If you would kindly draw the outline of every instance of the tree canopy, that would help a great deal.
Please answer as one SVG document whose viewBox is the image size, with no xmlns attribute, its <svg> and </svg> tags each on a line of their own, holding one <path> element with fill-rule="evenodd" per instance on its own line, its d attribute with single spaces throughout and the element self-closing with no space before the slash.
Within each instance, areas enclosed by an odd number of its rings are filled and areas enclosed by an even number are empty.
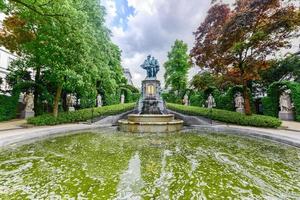
<svg viewBox="0 0 300 200">
<path fill-rule="evenodd" d="M 59 103 L 61 99 L 61 95 L 66 92 L 73 93 L 82 98 L 95 99 L 97 93 L 101 93 L 106 104 L 114 103 L 112 99 L 119 99 L 117 91 L 120 85 L 126 83 L 123 74 L 121 66 L 121 52 L 117 46 L 113 44 L 110 38 L 110 33 L 104 23 L 105 10 L 98 0 L 73 1 L 74 0 L 41 0 L 37 2 L 30 0 L 9 0 L 7 3 L 7 16 L 3 23 L 3 28 L 0 33 L 0 40 L 2 45 L 20 56 L 18 64 L 14 67 L 17 70 L 23 70 L 22 66 L 35 72 L 34 82 L 35 102 L 36 103 L 46 100 L 53 103 L 53 114 L 57 116 Z M 42 95 L 37 85 L 43 86 L 50 95 Z M 49 99 L 39 99 L 46 96 L 53 96 Z"/>
<path fill-rule="evenodd" d="M 246 114 L 251 114 L 250 101 L 248 90 L 250 81 L 260 79 L 260 72 L 269 68 L 272 62 L 272 55 L 283 48 L 290 48 L 290 39 L 296 36 L 300 26 L 300 14 L 299 9 L 287 1 L 273 0 L 236 0 L 234 7 L 221 3 L 215 3 L 209 10 L 206 18 L 194 34 L 196 39 L 195 45 L 190 53 L 198 66 L 211 68 L 217 74 L 222 74 L 231 77 L 234 82 L 244 86 L 245 108 Z"/>
<path fill-rule="evenodd" d="M 164 64 L 165 70 L 166 70 L 164 75 L 165 81 L 165 86 L 166 88 L 170 86 L 172 90 L 180 93 L 185 91 L 187 87 L 187 77 L 189 68 L 191 67 L 190 58 L 187 52 L 188 50 L 188 46 L 184 42 L 180 40 L 176 40 L 169 53 L 168 54 L 168 59 Z"/>
</svg>

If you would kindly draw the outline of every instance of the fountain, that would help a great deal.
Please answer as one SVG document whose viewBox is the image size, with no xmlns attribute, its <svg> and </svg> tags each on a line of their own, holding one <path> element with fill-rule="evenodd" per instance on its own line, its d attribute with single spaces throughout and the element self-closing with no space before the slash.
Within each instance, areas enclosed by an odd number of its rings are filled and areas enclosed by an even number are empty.
<svg viewBox="0 0 300 200">
<path fill-rule="evenodd" d="M 132 114 L 128 115 L 128 119 L 124 120 L 119 120 L 119 130 L 127 132 L 136 132 L 141 133 L 146 132 L 150 133 L 163 132 L 172 132 L 181 130 L 183 125 L 183 120 L 175 120 L 174 115 L 172 114 L 168 114 L 163 100 L 161 96 L 161 88 L 160 81 L 156 79 L 156 75 L 159 70 L 159 65 L 157 60 L 149 55 L 141 66 L 143 69 L 147 70 L 147 77 L 142 82 L 142 94 L 137 106 L 138 114 Z"/>
</svg>

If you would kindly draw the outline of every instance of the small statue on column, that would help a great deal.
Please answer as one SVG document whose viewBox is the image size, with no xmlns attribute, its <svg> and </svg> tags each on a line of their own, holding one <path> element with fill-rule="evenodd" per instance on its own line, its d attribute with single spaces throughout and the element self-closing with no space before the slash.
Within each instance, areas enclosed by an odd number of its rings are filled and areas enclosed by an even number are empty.
<svg viewBox="0 0 300 200">
<path fill-rule="evenodd" d="M 238 93 L 237 94 L 235 98 L 235 104 L 236 112 L 245 113 L 244 105 L 245 101 L 241 93 L 240 92 Z"/>
<path fill-rule="evenodd" d="M 121 104 L 124 104 L 125 102 L 125 95 L 123 93 L 121 96 Z"/>
<path fill-rule="evenodd" d="M 189 99 L 187 94 L 184 95 L 183 104 L 186 106 L 190 105 L 189 104 Z"/>
<path fill-rule="evenodd" d="M 290 121 L 294 120 L 294 114 L 293 110 L 294 106 L 293 104 L 289 92 L 290 94 L 290 90 L 287 90 L 282 93 L 279 99 L 280 108 L 279 117 L 280 119 Z"/>
<path fill-rule="evenodd" d="M 216 105 L 214 97 L 213 98 L 212 94 L 209 94 L 208 98 L 206 102 L 207 104 L 207 108 L 212 108 L 216 107 Z"/>
<path fill-rule="evenodd" d="M 75 111 L 74 105 L 75 103 L 73 95 L 69 94 L 68 93 L 66 100 L 67 105 L 68 107 L 68 111 L 72 112 Z"/>
<path fill-rule="evenodd" d="M 22 117 L 26 119 L 26 118 L 33 117 L 35 114 L 34 109 L 33 111 L 34 107 L 34 96 L 32 92 L 30 92 L 24 95 L 23 103 L 25 104 L 25 108 L 23 112 L 22 113 Z"/>
<path fill-rule="evenodd" d="M 102 102 L 102 96 L 99 94 L 98 93 L 97 100 L 97 107 L 102 107 L 103 103 Z"/>
</svg>

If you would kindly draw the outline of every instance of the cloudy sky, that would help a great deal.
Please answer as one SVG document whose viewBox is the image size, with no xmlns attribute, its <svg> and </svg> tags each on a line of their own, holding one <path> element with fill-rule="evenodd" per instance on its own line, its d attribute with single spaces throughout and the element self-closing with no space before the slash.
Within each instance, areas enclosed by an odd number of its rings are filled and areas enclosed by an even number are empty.
<svg viewBox="0 0 300 200">
<path fill-rule="evenodd" d="M 122 66 L 130 69 L 133 77 L 133 81 L 136 86 L 140 86 L 141 80 L 145 78 L 145 71 L 139 67 L 143 62 L 145 60 L 146 56 L 150 54 L 157 58 L 161 66 L 161 69 L 157 77 L 163 82 L 163 76 L 164 72 L 163 65 L 167 58 L 167 53 L 176 39 L 182 40 L 188 44 L 192 49 L 194 40 L 193 33 L 204 19 L 209 8 L 211 0 L 125 0 L 102 0 L 102 4 L 105 6 L 107 11 L 106 22 L 113 35 L 113 40 L 122 50 Z M 195 68 L 191 70 L 190 74 L 194 74 L 199 69 Z M 233 0 L 226 0 L 229 3 Z M 297 44 L 294 44 L 295 48 Z"/>
</svg>

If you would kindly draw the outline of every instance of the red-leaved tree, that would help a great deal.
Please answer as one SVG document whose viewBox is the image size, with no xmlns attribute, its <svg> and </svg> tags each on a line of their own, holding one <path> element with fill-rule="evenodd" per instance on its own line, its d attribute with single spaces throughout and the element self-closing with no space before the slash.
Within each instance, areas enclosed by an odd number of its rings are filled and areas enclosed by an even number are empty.
<svg viewBox="0 0 300 200">
<path fill-rule="evenodd" d="M 211 68 L 217 74 L 222 74 L 229 77 L 237 84 L 241 84 L 244 88 L 245 108 L 246 114 L 251 115 L 249 87 L 249 81 L 259 79 L 260 72 L 268 68 L 271 60 L 277 52 L 284 48 L 290 47 L 291 38 L 299 37 L 300 19 L 300 11 L 294 4 L 288 1 L 274 0 L 237 0 L 232 8 L 228 4 L 214 3 L 209 10 L 206 18 L 194 34 L 196 39 L 195 45 L 190 53 L 198 66 Z"/>
</svg>

